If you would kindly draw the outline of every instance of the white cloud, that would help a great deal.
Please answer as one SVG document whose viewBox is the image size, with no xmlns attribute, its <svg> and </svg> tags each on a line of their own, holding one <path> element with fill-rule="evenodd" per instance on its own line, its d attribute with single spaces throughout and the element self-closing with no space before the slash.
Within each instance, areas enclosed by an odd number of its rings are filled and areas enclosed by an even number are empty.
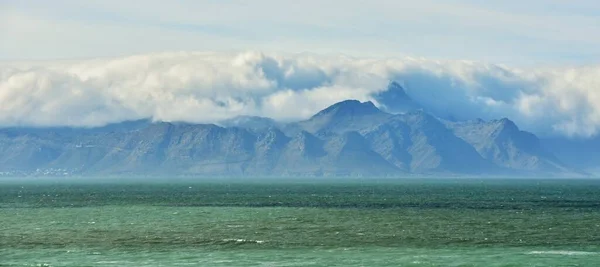
<svg viewBox="0 0 600 267">
<path fill-rule="evenodd" d="M 141 55 L 117 58 L 70 61 L 17 62 L 0 64 L 0 125 L 54 125 L 95 126 L 113 122 L 142 118 L 171 121 L 212 122 L 239 115 L 260 115 L 282 120 L 295 120 L 305 118 L 338 101 L 349 99 L 370 100 L 372 93 L 383 90 L 389 80 L 396 80 L 404 84 L 409 95 L 436 114 L 453 116 L 459 119 L 510 117 L 522 128 L 544 135 L 556 133 L 574 136 L 588 136 L 596 134 L 600 129 L 600 66 L 572 68 L 520 69 L 468 61 L 444 61 L 411 58 L 397 59 L 362 59 L 302 54 L 265 54 L 257 52 L 236 53 L 180 52 Z"/>
</svg>

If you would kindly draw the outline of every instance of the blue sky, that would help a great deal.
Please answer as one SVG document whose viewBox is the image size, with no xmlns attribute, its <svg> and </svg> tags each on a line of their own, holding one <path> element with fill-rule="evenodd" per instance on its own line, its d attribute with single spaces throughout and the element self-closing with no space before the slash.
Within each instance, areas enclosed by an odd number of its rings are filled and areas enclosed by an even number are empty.
<svg viewBox="0 0 600 267">
<path fill-rule="evenodd" d="M 385 1 L 333 0 L 327 1 L 307 0 L 303 1 L 259 0 L 250 1 L 232 0 L 176 1 L 113 1 L 107 0 L 61 1 L 0 0 L 0 60 L 35 60 L 110 57 L 166 51 L 237 51 L 252 50 L 297 53 L 344 54 L 360 57 L 394 57 L 413 56 L 440 59 L 464 59 L 514 65 L 576 65 L 597 63 L 600 59 L 600 1 L 586 0 L 516 0 L 493 1 L 457 0 Z"/>
</svg>

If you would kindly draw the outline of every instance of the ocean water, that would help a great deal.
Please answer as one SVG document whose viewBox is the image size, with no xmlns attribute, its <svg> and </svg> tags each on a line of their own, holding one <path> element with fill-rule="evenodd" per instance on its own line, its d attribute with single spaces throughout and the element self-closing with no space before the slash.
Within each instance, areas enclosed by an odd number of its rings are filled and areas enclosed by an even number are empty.
<svg viewBox="0 0 600 267">
<path fill-rule="evenodd" d="M 181 180 L 177 181 L 127 182 L 108 181 L 89 183 L 81 181 L 0 181 L 0 266 L 600 266 L 600 180 L 432 180 L 413 180 L 288 181 L 245 181 L 241 180 L 203 181 Z"/>
</svg>

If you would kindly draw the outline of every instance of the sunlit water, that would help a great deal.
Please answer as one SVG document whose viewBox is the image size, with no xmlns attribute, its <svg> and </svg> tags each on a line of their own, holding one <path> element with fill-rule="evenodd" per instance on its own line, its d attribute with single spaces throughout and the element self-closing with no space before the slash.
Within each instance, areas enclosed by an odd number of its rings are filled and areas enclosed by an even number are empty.
<svg viewBox="0 0 600 267">
<path fill-rule="evenodd" d="M 311 183 L 219 183 L 193 182 L 130 184 L 34 183 L 12 182 L 0 183 L 0 266 L 600 266 L 600 181 L 488 181 L 466 180 L 418 181 L 409 180 L 393 182 Z"/>
</svg>

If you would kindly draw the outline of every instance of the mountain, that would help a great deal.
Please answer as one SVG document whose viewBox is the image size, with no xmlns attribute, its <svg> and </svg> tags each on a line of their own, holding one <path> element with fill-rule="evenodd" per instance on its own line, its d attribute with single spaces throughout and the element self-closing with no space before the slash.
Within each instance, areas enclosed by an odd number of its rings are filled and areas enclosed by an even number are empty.
<svg viewBox="0 0 600 267">
<path fill-rule="evenodd" d="M 307 120 L 291 124 L 287 126 L 288 132 L 296 132 L 302 130 L 315 134 L 324 133 L 342 133 L 352 131 L 356 131 L 369 126 L 383 122 L 392 115 L 384 112 L 379 109 L 371 102 L 362 102 L 355 100 L 347 100 L 335 104 L 319 112 Z"/>
<path fill-rule="evenodd" d="M 382 111 L 371 102 L 348 100 L 329 106 L 305 121 L 283 124 L 267 118 L 253 117 L 240 117 L 214 124 L 197 124 L 142 121 L 127 122 L 89 129 L 71 128 L 0 128 L 0 175 L 135 175 L 246 176 L 402 176 L 410 174 L 467 175 L 548 174 L 560 174 L 571 171 L 550 152 L 544 149 L 535 135 L 522 131 L 510 120 L 453 122 L 444 121 L 422 110 L 416 110 L 395 114 Z"/>
<path fill-rule="evenodd" d="M 559 160 L 575 168 L 588 172 L 597 174 L 600 173 L 600 136 L 594 136 L 589 138 L 550 137 L 542 138 L 541 141 L 542 146 L 547 150 L 556 155 Z"/>
<path fill-rule="evenodd" d="M 499 166 L 514 170 L 536 172 L 546 172 L 550 173 L 561 172 L 568 172 L 569 168 L 560 161 L 551 153 L 543 148 L 539 139 L 533 134 L 519 129 L 515 123 L 508 119 L 504 118 L 499 120 L 494 120 L 486 122 L 481 120 L 476 120 L 461 122 L 447 122 L 448 127 L 459 137 L 474 147 L 481 156 Z"/>
<path fill-rule="evenodd" d="M 275 128 L 282 126 L 277 122 L 270 118 L 255 116 L 238 116 L 233 118 L 227 119 L 219 122 L 218 125 L 228 128 L 233 127 L 243 128 L 257 130 L 262 130 L 267 129 L 273 127 L 277 127 Z"/>
<path fill-rule="evenodd" d="M 327 153 L 324 149 L 324 141 L 305 131 L 301 131 L 294 135 L 286 144 L 282 151 L 280 158 L 274 171 L 283 175 L 304 176 L 320 176 L 324 174 L 321 163 L 327 154 Z"/>
<path fill-rule="evenodd" d="M 328 138 L 324 147 L 327 155 L 324 162 L 325 172 L 340 175 L 351 175 L 355 174 L 374 175 L 378 176 L 381 175 L 398 173 L 399 170 L 392 164 L 385 160 L 382 156 L 371 149 L 369 144 L 362 135 L 355 131 L 351 131 Z"/>
<path fill-rule="evenodd" d="M 423 109 L 423 107 L 411 99 L 406 93 L 403 87 L 396 81 L 391 81 L 385 91 L 383 91 L 373 94 L 373 98 L 381 105 L 382 110 L 392 114 L 405 113 Z"/>
<path fill-rule="evenodd" d="M 370 140 L 374 150 L 401 169 L 417 173 L 436 172 L 471 173 L 492 173 L 500 170 L 482 158 L 475 149 L 463 140 L 457 137 L 440 121 L 427 113 L 420 111 L 396 115 L 386 122 L 364 132 L 365 136 Z"/>
<path fill-rule="evenodd" d="M 259 174 L 264 174 L 271 173 L 278 165 L 287 145 L 292 139 L 288 137 L 280 130 L 272 127 L 258 134 L 254 143 L 254 156 L 252 160 L 248 165 L 245 172 Z"/>
</svg>

